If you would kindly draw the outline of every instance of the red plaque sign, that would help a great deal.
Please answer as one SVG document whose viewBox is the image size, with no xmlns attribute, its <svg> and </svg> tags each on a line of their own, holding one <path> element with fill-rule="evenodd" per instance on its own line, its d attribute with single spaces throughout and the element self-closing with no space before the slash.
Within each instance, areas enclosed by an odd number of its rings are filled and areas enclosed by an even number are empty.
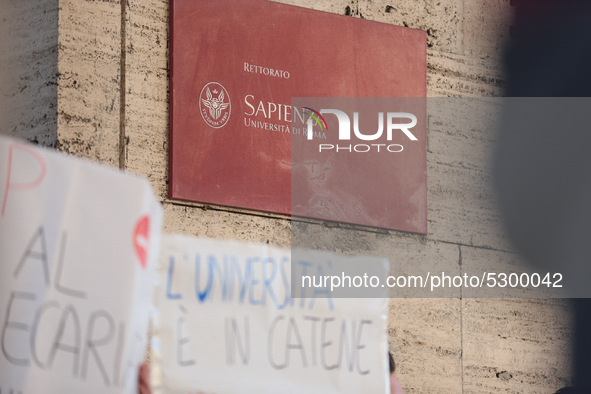
<svg viewBox="0 0 591 394">
<path fill-rule="evenodd" d="M 322 184 L 323 195 L 348 195 L 337 204 L 355 204 L 354 209 L 342 209 L 341 214 L 333 216 L 330 209 L 313 209 L 318 175 L 302 169 L 304 164 L 291 161 L 297 157 L 310 161 L 310 154 L 292 154 L 292 137 L 307 140 L 303 133 L 306 125 L 296 129 L 292 123 L 297 114 L 309 119 L 322 117 L 325 123 L 312 125 L 318 139 L 310 141 L 317 152 L 321 143 L 351 147 L 351 155 L 360 154 L 367 148 L 379 149 L 381 144 L 352 132 L 350 141 L 339 140 L 337 117 L 326 108 L 299 109 L 291 105 L 293 97 L 426 97 L 426 32 L 260 0 L 172 0 L 171 12 L 170 198 L 353 223 L 421 233 L 426 233 L 426 133 L 424 106 L 415 113 L 416 121 L 412 129 L 413 141 L 397 124 L 413 122 L 400 113 L 410 113 L 396 108 L 383 110 L 383 148 L 378 160 L 381 169 L 371 171 L 372 163 L 359 164 L 360 157 L 345 157 L 341 148 L 328 162 L 332 169 L 350 169 L 336 160 L 357 164 L 351 177 L 341 174 Z M 292 200 L 292 185 L 306 191 Z M 397 138 L 404 151 L 389 147 Z M 348 114 L 352 131 L 355 116 L 352 108 Z M 374 121 L 369 127 L 378 128 L 378 112 Z"/>
</svg>

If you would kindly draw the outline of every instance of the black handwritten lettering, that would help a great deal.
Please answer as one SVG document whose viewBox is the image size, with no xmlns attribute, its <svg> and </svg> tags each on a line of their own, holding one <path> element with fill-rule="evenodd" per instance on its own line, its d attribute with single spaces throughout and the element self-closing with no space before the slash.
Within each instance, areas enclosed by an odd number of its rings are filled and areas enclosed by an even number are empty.
<svg viewBox="0 0 591 394">
<path fill-rule="evenodd" d="M 236 363 L 236 350 L 238 350 L 241 360 L 244 365 L 248 365 L 250 358 L 250 339 L 249 320 L 248 316 L 244 316 L 244 333 L 241 337 L 236 318 L 226 318 L 225 324 L 226 332 L 226 352 L 227 362 L 230 366 Z"/>
<path fill-rule="evenodd" d="M 349 371 L 353 371 L 355 364 L 355 321 L 351 322 L 351 339 L 347 334 L 347 320 L 342 321 L 341 329 L 340 344 L 339 348 L 338 365 L 340 366 L 344 365 L 343 362 L 343 356 L 346 352 L 349 366 Z"/>
<path fill-rule="evenodd" d="M 6 315 L 4 320 L 5 322 L 2 329 L 2 351 L 5 358 L 12 364 L 22 366 L 29 366 L 29 358 L 20 358 L 10 354 L 9 353 L 6 347 L 6 334 L 9 329 L 28 332 L 29 327 L 26 323 L 11 321 L 10 315 L 14 300 L 26 300 L 33 301 L 37 298 L 34 294 L 26 292 L 13 291 L 10 296 L 9 302 L 8 303 Z M 16 343 L 19 343 L 19 341 L 12 340 Z"/>
<path fill-rule="evenodd" d="M 33 360 L 38 367 L 42 369 L 47 369 L 49 366 L 49 360 L 45 363 L 41 362 L 37 353 L 37 342 L 36 344 L 38 330 L 41 318 L 42 318 L 43 314 L 51 308 L 59 308 L 59 303 L 53 300 L 45 303 L 38 309 L 35 315 L 32 326 L 30 337 L 30 344 L 32 356 Z"/>
<path fill-rule="evenodd" d="M 48 285 L 50 284 L 49 273 L 49 269 L 47 255 L 47 250 L 46 243 L 43 226 L 40 226 L 31 239 L 21 259 L 18 264 L 16 269 L 14 273 L 14 277 L 17 278 L 26 261 L 30 259 L 34 259 L 39 260 L 43 267 L 45 283 Z M 39 241 L 41 249 L 40 251 L 33 250 L 34 248 L 38 241 Z"/>
<path fill-rule="evenodd" d="M 190 341 L 188 337 L 183 337 L 182 330 L 182 325 L 186 320 L 182 315 L 177 321 L 177 333 L 178 337 L 177 348 L 177 361 L 180 366 L 188 366 L 193 365 L 196 363 L 194 359 L 190 359 L 186 360 L 183 357 L 182 347 Z"/>
<path fill-rule="evenodd" d="M 361 342 L 362 331 L 363 325 L 368 324 L 366 325 L 372 324 L 372 320 L 361 320 L 359 324 L 359 327 L 357 335 L 357 339 L 356 344 L 357 342 L 356 351 L 357 355 L 356 357 L 357 363 L 356 361 L 357 370 L 359 374 L 364 375 L 368 374 L 371 372 L 368 370 L 362 370 L 360 364 L 360 360 L 359 351 L 365 348 L 365 345 L 362 345 Z"/>
<path fill-rule="evenodd" d="M 79 318 L 77 313 L 73 306 L 68 305 L 64 310 L 62 314 L 56 335 L 53 342 L 47 364 L 50 369 L 54 361 L 57 350 L 60 350 L 74 354 L 73 369 L 73 375 L 77 377 L 81 343 L 81 330 Z M 73 324 L 74 332 L 74 340 L 75 344 L 73 345 L 66 344 L 62 342 L 67 325 L 70 320 Z"/>
<path fill-rule="evenodd" d="M 123 354 L 123 350 L 125 341 L 125 325 L 122 321 L 119 324 L 117 345 L 114 359 L 113 368 L 113 386 L 119 386 L 120 382 L 120 375 L 121 363 Z"/>
<path fill-rule="evenodd" d="M 317 365 L 316 358 L 316 323 L 321 320 L 320 319 L 319 317 L 308 316 L 304 316 L 302 319 L 311 321 L 311 351 L 312 365 L 315 366 Z"/>
<path fill-rule="evenodd" d="M 31 358 L 35 367 L 46 370 L 52 370 L 57 356 L 64 353 L 69 354 L 72 360 L 72 376 L 86 379 L 89 367 L 89 358 L 91 354 L 107 387 L 111 385 L 119 385 L 122 380 L 120 371 L 125 345 L 125 324 L 120 322 L 118 332 L 117 343 L 113 343 L 116 326 L 113 319 L 109 313 L 103 310 L 99 310 L 89 314 L 86 337 L 82 342 L 82 321 L 78 312 L 73 305 L 66 305 L 60 313 L 60 304 L 55 300 L 46 301 L 37 306 L 30 325 L 23 321 L 17 321 L 11 314 L 11 308 L 24 309 L 17 304 L 18 300 L 35 301 L 35 294 L 15 291 L 11 295 L 2 332 L 2 351 L 5 358 L 14 365 L 28 366 Z M 105 347 L 112 343 L 115 348 L 111 347 L 109 353 L 114 355 L 114 361 L 112 365 L 113 379 L 111 382 L 105 368 L 112 364 L 105 364 L 99 353 L 99 347 Z M 29 344 L 26 350 L 30 353 L 30 357 L 23 357 L 27 354 L 23 349 L 21 354 L 15 354 L 16 350 L 10 345 L 14 343 L 20 345 L 15 349 L 21 349 L 24 344 Z M 41 354 L 40 350 L 44 349 L 42 338 L 51 338 L 47 355 Z M 24 334 L 26 338 L 17 338 L 18 333 Z M 54 327 L 55 332 L 49 332 Z"/>
<path fill-rule="evenodd" d="M 332 345 L 332 341 L 326 341 L 326 333 L 328 324 L 336 319 L 332 318 L 323 318 L 321 326 L 321 344 L 320 355 L 322 365 L 324 369 L 329 370 L 336 369 L 338 366 L 338 362 L 337 364 L 329 365 L 326 362 L 326 356 L 325 354 L 326 348 Z"/>
<path fill-rule="evenodd" d="M 295 320 L 293 317 L 290 317 L 287 333 L 286 346 L 286 359 L 289 364 L 291 350 L 294 349 L 300 350 L 302 361 L 303 366 L 307 367 L 306 355 L 301 336 Z M 295 344 L 291 342 L 292 338 L 292 332 L 296 340 Z"/>
<path fill-rule="evenodd" d="M 282 364 L 277 364 L 274 359 L 273 352 L 274 354 L 273 340 L 274 336 L 274 332 L 278 322 L 286 318 L 282 315 L 277 315 L 273 320 L 270 326 L 268 337 L 268 360 L 270 364 L 273 368 L 278 370 L 283 369 L 287 366 L 287 360 Z"/>
<path fill-rule="evenodd" d="M 89 318 L 83 358 L 82 363 L 81 377 L 85 379 L 87 374 L 89 353 L 90 355 L 91 353 L 103 378 L 104 382 L 108 388 L 111 384 L 109 378 L 97 349 L 98 347 L 107 345 L 113 338 L 115 329 L 115 323 L 111 315 L 107 312 L 103 310 L 99 310 L 92 313 Z M 96 323 L 101 318 L 108 323 L 108 331 L 101 339 L 94 338 L 94 332 Z"/>
<path fill-rule="evenodd" d="M 64 287 L 61 283 L 61 279 L 65 253 L 67 236 L 67 233 L 64 231 L 62 235 L 60 252 L 59 257 L 57 264 L 56 276 L 55 281 L 55 289 L 62 293 L 70 296 L 82 298 L 86 298 L 86 293 L 79 290 L 75 290 L 71 288 Z"/>
</svg>

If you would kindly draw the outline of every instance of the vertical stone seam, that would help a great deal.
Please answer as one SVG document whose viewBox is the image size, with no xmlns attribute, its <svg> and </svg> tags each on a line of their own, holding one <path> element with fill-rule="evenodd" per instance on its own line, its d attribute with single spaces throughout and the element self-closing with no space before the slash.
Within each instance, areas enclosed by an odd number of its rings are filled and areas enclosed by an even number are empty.
<svg viewBox="0 0 591 394">
<path fill-rule="evenodd" d="M 464 393 L 464 374 L 463 353 L 464 348 L 463 339 L 464 332 L 463 329 L 463 306 L 462 287 L 460 287 L 460 338 L 461 342 L 460 347 L 460 356 L 461 378 L 461 393 Z M 461 245 L 458 245 L 459 255 L 459 260 L 460 278 L 462 275 L 462 254 Z"/>
<path fill-rule="evenodd" d="M 464 35 L 465 15 L 464 9 L 465 7 L 464 0 L 459 0 L 459 4 L 461 5 L 461 10 L 460 14 L 461 22 L 461 52 L 462 56 L 465 56 L 465 33 Z"/>
<path fill-rule="evenodd" d="M 120 0 L 121 8 L 121 26 L 120 30 L 121 34 L 120 74 L 120 113 L 119 136 L 119 169 L 126 169 L 126 139 L 125 130 L 126 98 L 126 38 L 127 0 Z"/>
</svg>

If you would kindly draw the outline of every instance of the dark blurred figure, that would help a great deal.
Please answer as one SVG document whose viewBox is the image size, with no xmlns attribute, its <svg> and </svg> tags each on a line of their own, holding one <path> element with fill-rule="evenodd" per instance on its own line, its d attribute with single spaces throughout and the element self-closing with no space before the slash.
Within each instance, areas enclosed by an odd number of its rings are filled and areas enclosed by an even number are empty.
<svg viewBox="0 0 591 394">
<path fill-rule="evenodd" d="M 575 394 L 575 392 L 573 388 L 571 387 L 564 387 L 555 392 L 554 394 Z"/>
<path fill-rule="evenodd" d="M 389 380 L 390 394 L 405 394 L 403 389 L 398 379 L 395 374 L 395 371 L 396 367 L 394 359 L 391 352 L 389 352 L 389 367 L 390 375 Z"/>
<path fill-rule="evenodd" d="M 574 296 L 575 320 L 575 337 L 574 356 L 576 393 L 591 393 L 591 335 L 586 333 L 591 327 L 591 240 L 591 98 L 591 42 L 591 5 L 589 1 L 555 0 L 510 0 L 516 9 L 516 17 L 511 32 L 511 41 L 505 57 L 507 76 L 506 96 L 515 97 L 506 99 L 498 150 L 495 160 L 495 178 L 500 204 L 508 234 L 515 247 L 542 272 L 559 272 L 564 276 L 563 286 Z M 540 99 L 543 97 L 571 97 L 563 100 Z M 532 99 L 516 99 L 528 96 Z"/>
</svg>

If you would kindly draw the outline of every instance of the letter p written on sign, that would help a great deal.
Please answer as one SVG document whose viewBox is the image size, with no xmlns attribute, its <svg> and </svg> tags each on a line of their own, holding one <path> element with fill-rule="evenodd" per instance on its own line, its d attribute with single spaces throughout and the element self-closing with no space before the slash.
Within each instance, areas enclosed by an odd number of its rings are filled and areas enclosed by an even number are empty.
<svg viewBox="0 0 591 394">
<path fill-rule="evenodd" d="M 146 269 L 148 261 L 149 241 L 149 237 L 150 219 L 149 215 L 145 214 L 137 221 L 134 231 L 133 236 L 133 244 L 135 252 L 139 260 L 142 269 Z"/>
<path fill-rule="evenodd" d="M 39 186 L 45 177 L 47 170 L 47 166 L 42 156 L 33 149 L 25 145 L 17 144 L 10 144 L 9 148 L 7 177 L 5 187 L 0 216 L 3 217 L 5 212 L 9 191 L 24 191 L 33 189 Z M 27 174 L 17 171 L 17 169 L 13 167 L 13 154 L 15 150 L 19 150 L 28 153 L 29 159 L 32 157 L 33 160 L 37 161 L 40 167 L 39 172 L 33 175 Z M 18 174 L 20 177 L 14 176 Z M 14 179 L 21 177 L 22 179 Z M 13 174 L 13 168 L 14 170 L 15 174 Z"/>
</svg>

